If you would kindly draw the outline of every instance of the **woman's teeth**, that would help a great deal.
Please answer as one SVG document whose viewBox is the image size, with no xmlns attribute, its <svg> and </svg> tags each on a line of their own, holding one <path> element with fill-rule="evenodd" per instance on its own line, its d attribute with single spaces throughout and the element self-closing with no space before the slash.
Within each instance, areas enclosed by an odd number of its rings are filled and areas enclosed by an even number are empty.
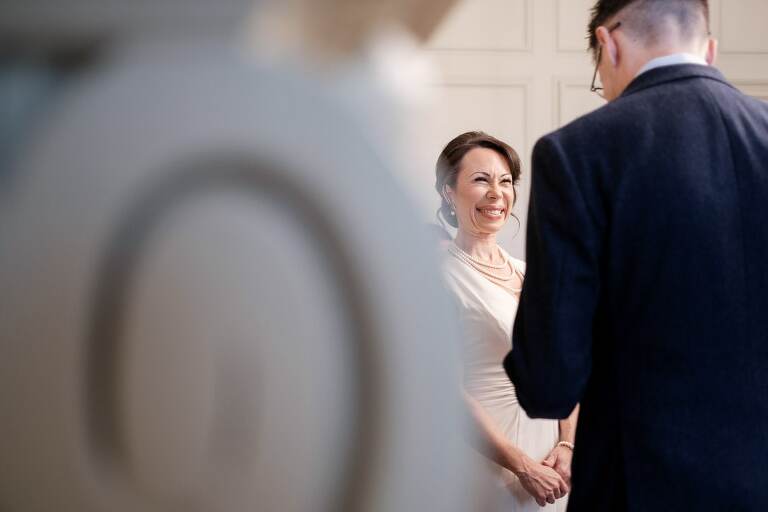
<svg viewBox="0 0 768 512">
<path fill-rule="evenodd" d="M 480 212 L 487 216 L 492 217 L 499 217 L 502 215 L 503 211 L 502 209 L 479 209 Z"/>
</svg>

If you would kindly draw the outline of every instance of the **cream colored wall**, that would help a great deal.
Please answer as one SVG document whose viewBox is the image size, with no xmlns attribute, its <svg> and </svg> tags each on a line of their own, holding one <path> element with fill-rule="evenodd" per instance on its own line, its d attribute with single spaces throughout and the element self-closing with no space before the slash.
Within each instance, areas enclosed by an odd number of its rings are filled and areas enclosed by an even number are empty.
<svg viewBox="0 0 768 512">
<path fill-rule="evenodd" d="M 420 199 L 433 212 L 439 204 L 434 188 L 434 161 L 442 148 L 452 137 L 467 130 L 482 129 L 510 143 L 520 154 L 523 161 L 523 173 L 516 213 L 525 226 L 530 180 L 530 154 L 532 147 L 540 136 L 601 105 L 603 101 L 588 89 L 594 67 L 586 51 L 586 27 L 593 0 L 461 0 L 450 13 L 426 46 L 425 53 L 435 64 L 441 76 L 435 85 L 437 94 L 435 106 L 417 137 L 422 149 L 428 155 L 422 167 L 423 171 L 411 183 Z M 710 0 L 712 32 L 720 41 L 720 55 L 717 65 L 731 81 L 747 93 L 768 100 L 768 31 L 764 28 L 768 15 L 768 0 Z M 521 258 L 524 254 L 524 228 L 515 236 L 516 224 L 512 221 L 501 237 L 502 245 Z"/>
</svg>

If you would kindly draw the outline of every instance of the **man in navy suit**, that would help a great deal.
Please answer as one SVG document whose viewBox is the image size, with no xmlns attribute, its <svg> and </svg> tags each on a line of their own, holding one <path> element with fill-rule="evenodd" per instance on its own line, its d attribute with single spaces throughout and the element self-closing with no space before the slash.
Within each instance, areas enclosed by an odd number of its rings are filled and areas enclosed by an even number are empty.
<svg viewBox="0 0 768 512">
<path fill-rule="evenodd" d="M 591 47 L 608 104 L 537 141 L 534 154 L 527 246 L 527 274 L 513 336 L 513 350 L 503 363 L 517 390 L 519 401 L 531 417 L 566 418 L 580 402 L 569 511 L 705 511 L 768 510 L 768 105 L 739 93 L 713 66 L 717 43 L 709 37 L 707 0 L 599 0 L 595 6 L 589 29 Z"/>
</svg>

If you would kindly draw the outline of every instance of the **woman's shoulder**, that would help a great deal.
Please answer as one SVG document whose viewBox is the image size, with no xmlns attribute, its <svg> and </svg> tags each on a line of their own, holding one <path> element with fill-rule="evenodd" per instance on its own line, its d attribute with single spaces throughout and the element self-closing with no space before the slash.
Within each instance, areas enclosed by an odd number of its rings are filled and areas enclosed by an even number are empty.
<svg viewBox="0 0 768 512">
<path fill-rule="evenodd" d="M 519 271 L 523 274 L 525 274 L 526 270 L 526 262 L 523 260 L 518 259 L 510 256 L 510 260 L 518 271 Z"/>
<path fill-rule="evenodd" d="M 451 289 L 455 292 L 461 291 L 466 293 L 477 288 L 478 284 L 478 273 L 465 260 L 461 259 L 455 245 L 451 242 L 441 247 L 442 270 L 443 276 Z"/>
<path fill-rule="evenodd" d="M 464 273 L 466 265 L 462 261 L 458 259 L 455 253 L 452 249 L 453 241 L 441 244 L 439 254 L 443 272 L 446 276 L 455 277 Z"/>
</svg>

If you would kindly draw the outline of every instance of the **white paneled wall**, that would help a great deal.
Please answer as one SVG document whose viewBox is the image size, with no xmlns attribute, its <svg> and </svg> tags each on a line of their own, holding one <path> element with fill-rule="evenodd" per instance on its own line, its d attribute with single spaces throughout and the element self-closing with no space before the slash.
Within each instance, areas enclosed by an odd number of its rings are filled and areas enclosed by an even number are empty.
<svg viewBox="0 0 768 512">
<path fill-rule="evenodd" d="M 768 3 L 764 0 L 719 0 L 718 4 L 720 23 L 718 36 L 721 43 L 721 51 L 726 54 L 735 53 L 768 53 L 768 38 L 766 34 L 766 21 L 768 21 Z"/>
<path fill-rule="evenodd" d="M 435 109 L 417 136 L 422 150 L 430 156 L 425 162 L 419 175 L 410 180 L 429 212 L 437 209 L 438 199 L 432 188 L 434 177 L 433 164 L 443 146 L 455 135 L 473 129 L 482 129 L 510 143 L 520 154 L 523 161 L 523 175 L 516 213 L 525 224 L 530 180 L 530 153 L 534 143 L 542 135 L 602 105 L 604 101 L 588 90 L 594 66 L 586 50 L 586 27 L 594 0 L 462 0 L 457 5 L 424 50 L 440 71 Z M 720 41 L 719 67 L 733 83 L 747 93 L 768 101 L 768 30 L 764 27 L 768 16 L 768 0 L 710 0 L 712 32 Z M 518 232 L 516 223 L 511 223 L 501 237 L 502 244 L 516 256 L 524 256 L 524 230 Z"/>
<path fill-rule="evenodd" d="M 450 17 L 446 20 L 432 39 L 431 43 L 433 47 L 445 49 L 499 51 L 529 51 L 531 45 L 529 16 L 532 12 L 533 0 L 475 0 L 459 2 Z"/>
</svg>

